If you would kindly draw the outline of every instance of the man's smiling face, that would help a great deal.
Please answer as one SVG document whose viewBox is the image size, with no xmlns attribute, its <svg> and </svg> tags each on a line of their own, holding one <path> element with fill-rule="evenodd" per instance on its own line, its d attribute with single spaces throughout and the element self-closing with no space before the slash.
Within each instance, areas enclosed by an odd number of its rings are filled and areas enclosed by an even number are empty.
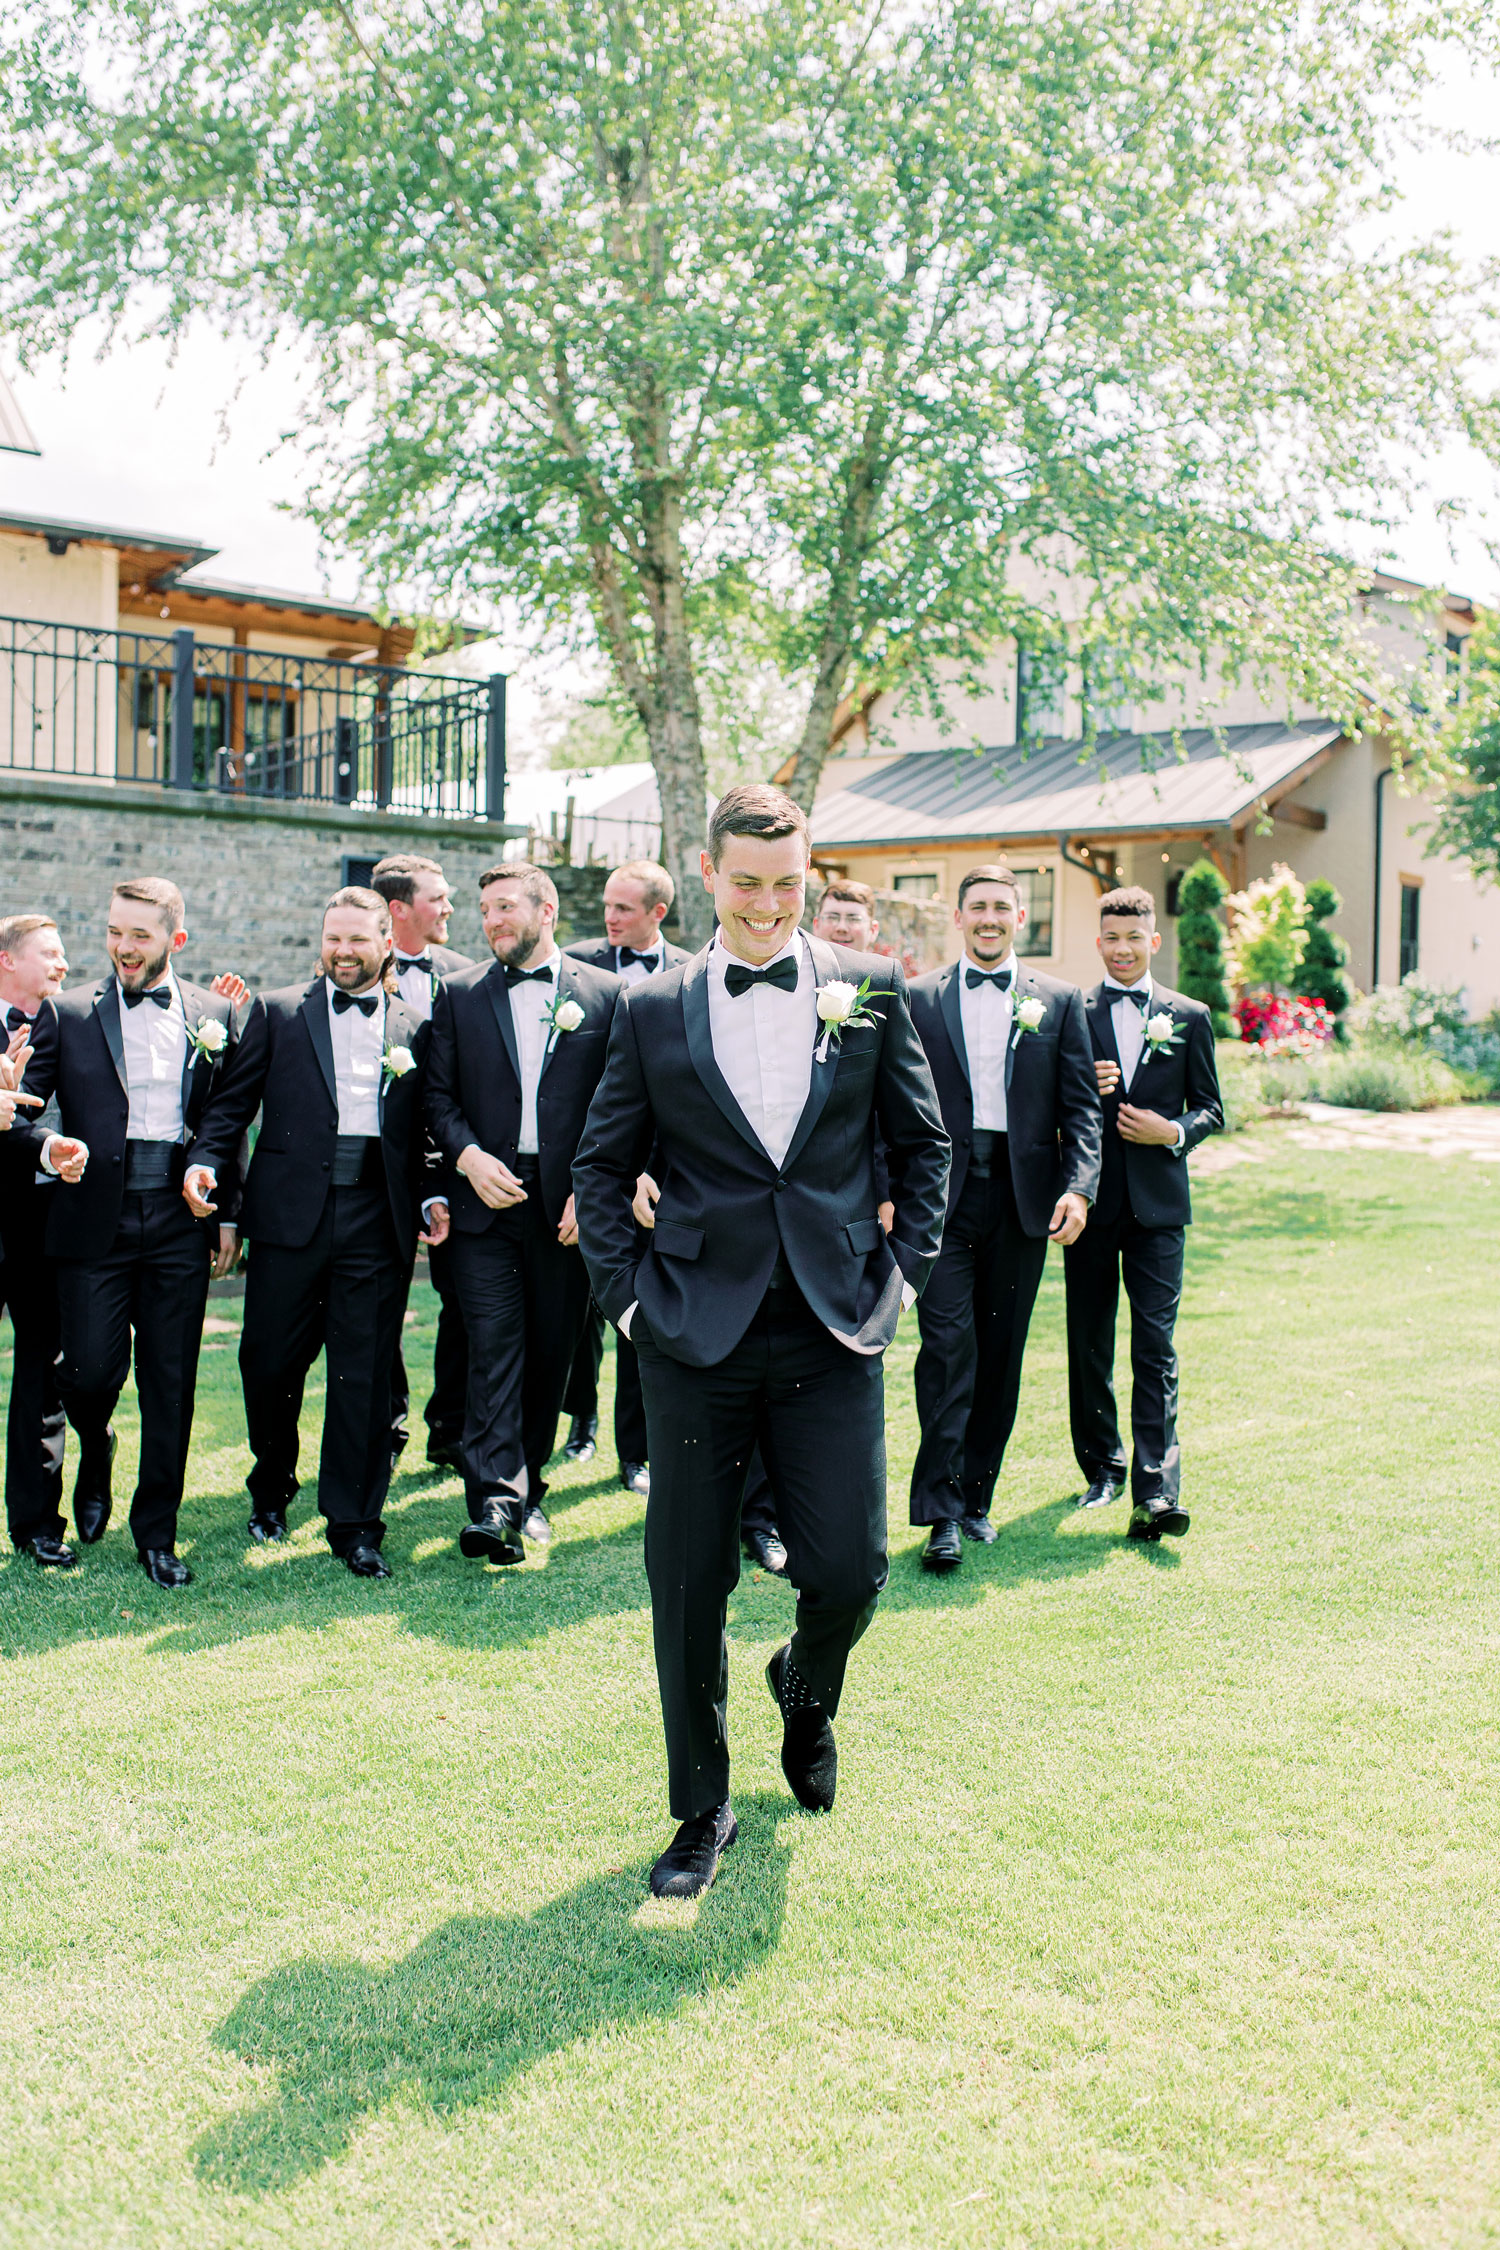
<svg viewBox="0 0 1500 2250">
<path fill-rule="evenodd" d="M 967 952 L 976 963 L 988 969 L 1001 963 L 1010 955 L 1017 930 L 1025 923 L 1025 913 L 1012 886 L 988 879 L 971 885 L 954 915 Z"/>
<path fill-rule="evenodd" d="M 750 965 L 763 966 L 786 946 L 800 923 L 804 908 L 808 857 L 807 839 L 801 832 L 776 837 L 727 835 L 723 842 L 720 864 L 716 868 L 706 851 L 700 856 L 704 883 L 713 896 L 725 948 Z"/>
</svg>

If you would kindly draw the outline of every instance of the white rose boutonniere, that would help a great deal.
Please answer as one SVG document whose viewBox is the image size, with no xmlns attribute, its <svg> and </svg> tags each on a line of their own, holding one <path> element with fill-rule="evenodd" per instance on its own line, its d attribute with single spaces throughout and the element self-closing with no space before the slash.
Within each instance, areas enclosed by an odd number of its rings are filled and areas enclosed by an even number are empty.
<svg viewBox="0 0 1500 2250">
<path fill-rule="evenodd" d="M 559 990 L 542 1018 L 548 1029 L 546 1052 L 550 1054 L 557 1037 L 577 1030 L 585 1020 L 585 1012 L 582 1006 Z"/>
<path fill-rule="evenodd" d="M 386 1085 L 408 1074 L 415 1068 L 415 1060 L 410 1049 L 404 1046 L 389 1045 L 385 1048 L 382 1060 L 384 1079 Z"/>
<path fill-rule="evenodd" d="M 189 1033 L 190 1043 L 197 1054 L 211 1062 L 222 1054 L 228 1044 L 228 1033 L 224 1024 L 215 1018 L 200 1017 Z"/>
<path fill-rule="evenodd" d="M 1033 994 L 1020 1000 L 1015 1009 L 1015 1030 L 1012 1046 L 1018 1045 L 1024 1036 L 1038 1032 L 1045 1018 L 1046 1004 L 1041 998 Z"/>
<path fill-rule="evenodd" d="M 1164 1010 L 1149 1017 L 1144 1024 L 1144 1039 L 1149 1050 L 1152 1054 L 1176 1047 L 1178 1041 L 1178 1027 L 1170 1013 Z"/>
<path fill-rule="evenodd" d="M 876 1023 L 880 1020 L 877 1012 L 867 1005 L 870 982 L 868 975 L 858 987 L 847 981 L 832 979 L 819 988 L 816 994 L 816 1012 L 824 1027 L 823 1035 L 815 1051 L 815 1061 L 821 1063 L 827 1060 L 831 1040 L 841 1043 L 843 1031 Z"/>
</svg>

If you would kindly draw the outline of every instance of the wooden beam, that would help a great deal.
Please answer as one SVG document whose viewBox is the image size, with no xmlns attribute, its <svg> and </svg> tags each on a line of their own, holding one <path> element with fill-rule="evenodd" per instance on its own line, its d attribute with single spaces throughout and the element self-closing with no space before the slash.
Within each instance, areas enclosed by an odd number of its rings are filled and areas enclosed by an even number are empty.
<svg viewBox="0 0 1500 2250">
<path fill-rule="evenodd" d="M 1284 801 L 1272 808 L 1274 820 L 1314 832 L 1323 832 L 1327 829 L 1328 819 L 1325 811 Z"/>
</svg>

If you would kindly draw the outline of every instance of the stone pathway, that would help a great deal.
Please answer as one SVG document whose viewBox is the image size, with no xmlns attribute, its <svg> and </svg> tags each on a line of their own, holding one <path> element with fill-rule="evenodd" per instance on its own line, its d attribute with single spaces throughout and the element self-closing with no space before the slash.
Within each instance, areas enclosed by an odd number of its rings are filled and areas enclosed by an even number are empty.
<svg viewBox="0 0 1500 2250">
<path fill-rule="evenodd" d="M 1303 1105 L 1298 1117 L 1276 1122 L 1277 1134 L 1302 1147 L 1324 1150 L 1397 1150 L 1439 1158 L 1464 1156 L 1481 1163 L 1500 1165 L 1500 1104 L 1468 1104 L 1421 1112 L 1375 1112 L 1310 1102 Z M 1261 1134 L 1213 1138 L 1190 1159 L 1195 1172 L 1207 1174 L 1230 1169 L 1242 1163 L 1263 1161 L 1269 1149 Z"/>
</svg>

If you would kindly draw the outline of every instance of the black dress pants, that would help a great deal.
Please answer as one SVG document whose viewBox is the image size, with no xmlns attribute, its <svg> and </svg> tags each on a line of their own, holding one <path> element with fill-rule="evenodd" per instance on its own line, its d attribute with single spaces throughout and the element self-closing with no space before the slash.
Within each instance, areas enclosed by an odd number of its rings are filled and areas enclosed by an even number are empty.
<svg viewBox="0 0 1500 2250">
<path fill-rule="evenodd" d="M 456 1447 L 461 1439 L 464 1418 L 468 1368 L 468 1345 L 452 1273 L 448 1243 L 428 1248 L 428 1274 L 439 1299 L 439 1316 L 433 1356 L 433 1386 L 423 1413 L 432 1443 Z M 410 1386 L 399 1332 L 392 1365 L 391 1429 L 393 1452 L 399 1452 L 407 1440 L 410 1399 Z"/>
<path fill-rule="evenodd" d="M 296 1249 L 253 1240 L 249 1251 L 240 1361 L 250 1447 L 255 1458 L 247 1483 L 256 1512 L 284 1513 L 297 1490 L 300 1415 L 307 1376 L 320 1351 L 325 1353 L 326 1387 L 317 1494 L 331 1549 L 341 1556 L 357 1545 L 379 1546 L 383 1537 L 382 1511 L 391 1473 L 389 1411 L 392 1358 L 410 1283 L 411 1265 L 401 1251 L 383 1187 L 330 1187 L 317 1228 L 308 1243 Z"/>
<path fill-rule="evenodd" d="M 474 1521 L 485 1498 L 537 1504 L 547 1491 L 542 1472 L 555 1447 L 558 1417 L 589 1299 L 587 1272 L 579 1248 L 561 1246 L 533 1179 L 526 1202 L 495 1213 L 493 1223 L 481 1233 L 456 1232 L 450 1236 L 453 1269 L 469 1344 L 469 1378 L 462 1450 L 469 1517 Z"/>
<path fill-rule="evenodd" d="M 910 1492 L 910 1521 L 917 1526 L 988 1512 L 1017 1410 L 1027 1332 L 1046 1258 L 1047 1237 L 1030 1237 L 1021 1227 L 1003 1141 L 988 1176 L 970 1172 L 944 1233 L 941 1250 L 918 1306 L 920 1345 L 915 1368 L 915 1393 L 921 1434 Z"/>
<path fill-rule="evenodd" d="M 648 1440 L 638 1365 L 634 1347 L 627 1338 L 616 1335 L 616 1381 L 614 1411 L 614 1439 L 618 1461 L 640 1463 L 648 1461 Z M 605 1317 L 591 1296 L 562 1403 L 562 1411 L 571 1419 L 598 1419 L 598 1380 L 604 1345 Z"/>
<path fill-rule="evenodd" d="M 1126 1205 L 1112 1222 L 1092 1220 L 1082 1236 L 1064 1253 L 1071 1427 L 1074 1450 L 1081 1471 L 1089 1481 L 1107 1475 L 1123 1485 L 1126 1467 L 1113 1383 L 1119 1286 L 1123 1275 L 1131 1316 L 1131 1488 L 1134 1502 L 1179 1498 L 1181 1469 L 1177 1432 L 1178 1370 L 1174 1333 L 1182 1286 L 1185 1234 L 1183 1227 L 1145 1228 Z"/>
<path fill-rule="evenodd" d="M 140 1467 L 129 1519 L 138 1550 L 174 1547 L 192 1427 L 197 1367 L 211 1265 L 210 1233 L 192 1217 L 177 1187 L 125 1193 L 115 1240 L 101 1260 L 55 1260 L 62 1342 L 60 1392 L 87 1464 L 108 1452 L 110 1419 L 130 1369 L 132 1330 L 140 1423 Z"/>
<path fill-rule="evenodd" d="M 741 1538 L 755 1531 L 768 1536 L 777 1536 L 777 1503 L 775 1494 L 758 1445 L 752 1453 L 746 1474 L 741 1513 Z"/>
<path fill-rule="evenodd" d="M 17 1548 L 38 1535 L 61 1537 L 65 1528 L 62 1504 L 66 1420 L 59 1386 L 60 1328 L 55 1271 L 43 1248 L 48 1196 L 57 1189 L 36 1190 L 24 1183 L 10 1192 L 3 1216 L 4 1260 L 0 1267 L 0 1305 L 9 1310 L 14 1341 L 6 1442 L 5 1496 L 8 1532 Z"/>
<path fill-rule="evenodd" d="M 887 1576 L 885 1438 L 882 1358 L 856 1354 L 829 1335 L 794 1287 L 769 1291 L 748 1331 L 729 1357 L 711 1368 L 689 1368 L 657 1347 L 638 1308 L 632 1323 L 642 1373 L 652 1470 L 645 1534 L 645 1561 L 652 1599 L 654 1644 L 666 1739 L 670 1810 L 679 1822 L 704 1813 L 729 1796 L 727 1603 L 740 1575 L 741 1502 L 750 1455 L 758 1442 L 782 1504 L 781 1527 L 798 1596 L 792 1661 L 831 1717 L 838 1709 L 849 1651 L 869 1624 Z"/>
</svg>

